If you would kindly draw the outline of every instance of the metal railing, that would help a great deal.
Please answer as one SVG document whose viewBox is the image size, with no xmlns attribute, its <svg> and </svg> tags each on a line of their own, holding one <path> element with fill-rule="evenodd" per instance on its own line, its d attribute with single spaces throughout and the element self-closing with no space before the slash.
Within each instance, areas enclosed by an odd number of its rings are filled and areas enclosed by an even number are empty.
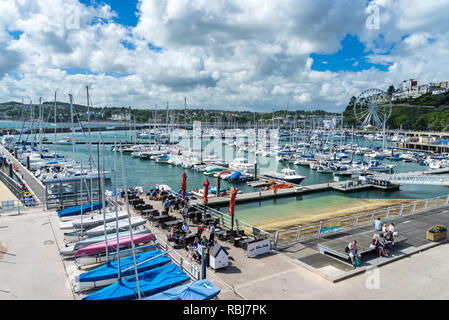
<svg viewBox="0 0 449 320">
<path fill-rule="evenodd" d="M 230 215 L 222 212 L 213 208 L 206 206 L 206 212 L 203 204 L 193 204 L 192 206 L 199 210 L 199 211 L 208 214 L 210 214 L 212 218 L 219 219 L 221 226 L 225 228 L 230 230 L 232 227 L 232 219 Z M 258 233 L 257 237 L 260 238 L 270 239 L 271 235 L 267 232 L 252 225 L 241 220 L 234 218 L 234 227 L 237 231 L 244 230 L 245 234 L 251 237 L 255 238 L 254 231 L 256 230 Z M 182 199 L 182 196 L 172 191 L 170 193 L 178 199 Z"/>
<path fill-rule="evenodd" d="M 23 197 L 23 190 L 19 183 L 18 183 L 1 170 L 0 171 L 0 181 L 4 183 L 7 188 L 19 199 L 22 199 Z"/>
<path fill-rule="evenodd" d="M 3 213 L 10 213 L 17 212 L 17 214 L 25 213 L 31 209 L 42 208 L 40 209 L 45 210 L 45 205 L 39 204 L 38 204 L 33 200 L 35 199 L 25 199 L 21 200 L 4 200 L 0 201 L 0 214 Z"/>
<path fill-rule="evenodd" d="M 325 234 L 339 232 L 374 224 L 374 221 L 378 218 L 383 221 L 392 220 L 405 216 L 409 216 L 418 213 L 437 208 L 449 206 L 449 195 L 416 201 L 411 203 L 392 206 L 380 209 L 363 212 L 354 215 L 331 219 L 305 225 L 301 225 L 276 231 L 273 242 L 273 250 L 287 247 L 303 241 L 318 238 Z"/>
<path fill-rule="evenodd" d="M 180 266 L 181 270 L 188 273 L 190 277 L 196 280 L 200 280 L 201 275 L 200 274 L 200 270 L 196 265 L 191 263 L 184 257 L 175 250 L 165 242 L 159 238 L 157 241 L 158 243 L 157 244 L 159 248 L 163 252 L 167 252 L 167 256 L 178 265 Z"/>
<path fill-rule="evenodd" d="M 255 230 L 259 231 L 257 236 L 260 240 L 260 238 L 270 239 L 270 235 L 269 233 L 254 226 L 236 218 L 234 220 L 234 227 L 238 231 L 244 230 L 245 235 L 255 238 L 254 231 Z M 232 219 L 230 215 L 222 212 L 210 207 L 206 206 L 206 214 L 210 214 L 214 218 L 220 220 L 220 226 L 230 230 L 232 227 Z M 204 204 L 197 204 L 196 207 L 202 212 L 204 212 Z"/>
</svg>

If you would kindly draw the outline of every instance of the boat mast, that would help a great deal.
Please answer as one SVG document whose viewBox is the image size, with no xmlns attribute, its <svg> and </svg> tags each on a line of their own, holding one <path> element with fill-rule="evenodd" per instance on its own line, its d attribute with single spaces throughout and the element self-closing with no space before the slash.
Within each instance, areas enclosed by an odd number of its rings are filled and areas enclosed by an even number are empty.
<svg viewBox="0 0 449 320">
<path fill-rule="evenodd" d="M 116 166 L 117 160 L 116 154 L 117 152 L 117 147 L 116 140 L 117 142 L 117 138 L 115 135 L 114 148 L 114 181 L 115 189 L 114 193 L 115 203 L 116 225 L 116 240 L 118 245 L 119 243 L 119 233 L 118 204 L 117 191 L 118 193 L 117 183 L 118 185 L 117 178 L 117 164 Z M 120 258 L 120 247 L 121 246 L 117 245 L 117 253 L 118 273 L 118 280 L 120 283 L 121 279 L 121 275 Z"/>
<path fill-rule="evenodd" d="M 185 130 L 187 130 L 187 108 L 186 101 L 186 97 L 184 97 L 185 106 L 184 115 L 185 121 L 184 119 L 185 124 L 184 127 L 185 125 Z"/>
<path fill-rule="evenodd" d="M 55 90 L 54 99 L 54 126 L 55 124 L 54 133 L 54 147 L 55 157 L 56 159 L 57 151 L 57 115 L 56 98 L 57 93 Z"/>
<path fill-rule="evenodd" d="M 73 98 L 72 94 L 69 94 L 70 108 L 71 122 L 72 140 L 72 159 L 74 163 L 75 161 L 75 136 L 73 122 Z"/>
<path fill-rule="evenodd" d="M 83 235 L 83 164 L 82 160 L 80 160 L 81 172 L 80 186 L 81 204 L 80 210 L 81 214 L 81 239 Z M 62 183 L 61 186 L 62 188 Z"/>
<path fill-rule="evenodd" d="M 120 149 L 121 162 L 122 172 L 123 182 L 125 194 L 126 202 L 126 207 L 128 218 L 129 228 L 131 241 L 132 251 L 133 261 L 135 269 L 136 284 L 137 288 L 138 296 L 139 301 L 141 299 L 141 295 L 140 291 L 138 274 L 136 262 L 135 251 L 135 245 L 133 237 L 133 233 L 131 223 L 131 218 L 129 206 L 128 191 L 126 179 L 126 174 L 124 162 L 123 157 L 123 152 L 121 147 Z"/>
<path fill-rule="evenodd" d="M 91 199 L 90 198 L 91 207 L 91 211 L 93 208 L 93 201 L 92 197 L 93 192 L 92 179 L 93 174 L 92 167 L 92 146 L 91 142 L 90 117 L 90 103 L 89 90 L 88 86 L 86 86 L 87 96 L 87 100 L 88 120 L 88 135 L 89 155 L 89 166 L 91 178 L 90 181 L 90 193 Z"/>
<path fill-rule="evenodd" d="M 101 182 L 100 171 L 101 166 L 100 165 L 100 141 L 99 139 L 97 146 L 97 152 L 98 160 L 97 158 L 98 165 L 97 178 L 98 182 L 99 194 L 99 202 L 102 202 L 103 198 L 102 186 Z M 105 208 L 100 204 L 99 208 L 100 214 L 101 215 L 103 209 L 103 221 L 105 240 L 106 263 L 107 262 L 109 262 L 109 258 L 107 234 L 106 221 L 105 212 Z"/>
<path fill-rule="evenodd" d="M 42 99 L 40 96 L 39 101 L 39 151 L 42 155 L 42 119 L 43 115 L 42 110 Z"/>
</svg>

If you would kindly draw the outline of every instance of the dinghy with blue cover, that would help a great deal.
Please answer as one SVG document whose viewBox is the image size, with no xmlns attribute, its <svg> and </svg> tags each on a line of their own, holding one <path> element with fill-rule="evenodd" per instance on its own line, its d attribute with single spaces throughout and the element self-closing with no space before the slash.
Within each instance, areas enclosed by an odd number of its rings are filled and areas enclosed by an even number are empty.
<svg viewBox="0 0 449 320">
<path fill-rule="evenodd" d="M 96 202 L 92 204 L 88 203 L 71 207 L 63 209 L 58 211 L 58 216 L 61 217 L 77 215 L 81 215 L 81 207 L 82 209 L 83 214 L 92 211 L 100 209 L 102 206 L 102 202 Z"/>
<path fill-rule="evenodd" d="M 110 261 L 102 266 L 76 276 L 75 283 L 77 291 L 109 285 L 117 281 L 118 277 L 118 261 Z M 162 250 L 153 250 L 136 255 L 136 261 L 138 273 L 156 268 L 162 266 L 171 262 L 171 259 L 164 255 L 162 255 Z M 120 259 L 120 263 L 121 277 L 127 277 L 135 274 L 134 264 L 132 255 L 127 257 Z"/>
<path fill-rule="evenodd" d="M 219 294 L 221 290 L 213 285 L 209 280 L 205 279 L 198 281 L 172 288 L 157 294 L 151 296 L 144 299 L 145 300 L 209 300 L 215 297 Z"/>
<path fill-rule="evenodd" d="M 150 296 L 176 286 L 190 279 L 176 264 L 170 264 L 161 267 L 143 272 L 138 275 L 141 298 Z M 135 276 L 130 276 L 85 297 L 83 300 L 129 300 L 138 298 L 137 284 Z"/>
</svg>

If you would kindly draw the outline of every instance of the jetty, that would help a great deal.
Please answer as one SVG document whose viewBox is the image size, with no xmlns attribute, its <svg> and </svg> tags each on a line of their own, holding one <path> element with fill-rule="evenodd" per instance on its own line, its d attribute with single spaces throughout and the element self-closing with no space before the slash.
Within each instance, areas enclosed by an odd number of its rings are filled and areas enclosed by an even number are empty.
<svg viewBox="0 0 449 320">
<path fill-rule="evenodd" d="M 28 170 L 7 150 L 4 146 L 0 145 L 0 153 L 2 153 L 5 159 L 9 162 L 9 166 L 14 167 L 16 172 L 16 176 L 26 187 L 38 204 L 42 204 L 45 203 L 46 197 L 46 189 L 44 185 Z"/>
<path fill-rule="evenodd" d="M 387 191 L 399 190 L 399 185 L 393 184 L 388 184 L 377 182 L 368 182 L 361 180 L 355 179 L 353 180 L 347 180 L 339 182 L 333 182 L 302 186 L 296 185 L 289 188 L 273 190 L 260 190 L 260 191 L 237 194 L 235 202 L 237 203 L 266 200 L 265 199 L 293 196 L 299 196 L 303 194 L 317 192 L 336 190 L 342 192 L 352 192 L 375 188 Z M 217 206 L 228 205 L 230 198 L 229 194 L 225 196 L 215 197 L 210 197 L 208 200 L 208 206 Z M 202 198 L 198 198 L 195 202 L 202 203 Z"/>
</svg>

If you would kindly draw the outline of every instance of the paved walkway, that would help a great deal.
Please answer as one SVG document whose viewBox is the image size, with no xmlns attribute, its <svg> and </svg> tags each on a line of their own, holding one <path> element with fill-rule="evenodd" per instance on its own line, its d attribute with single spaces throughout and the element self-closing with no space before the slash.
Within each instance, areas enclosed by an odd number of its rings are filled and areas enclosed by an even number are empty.
<svg viewBox="0 0 449 320">
<path fill-rule="evenodd" d="M 344 252 L 344 246 L 351 241 L 341 241 L 342 238 L 349 239 L 359 239 L 364 234 L 368 233 L 372 235 L 379 232 L 374 230 L 372 225 L 327 235 L 317 238 L 311 239 L 281 250 L 281 252 L 293 260 L 293 261 L 331 281 L 338 281 L 344 279 L 368 268 L 382 265 L 439 244 L 426 240 L 426 230 L 436 224 L 442 224 L 449 225 L 449 206 L 444 207 L 401 217 L 394 219 L 396 229 L 402 237 L 406 237 L 406 240 L 395 245 L 393 249 L 389 250 L 389 257 L 380 257 L 375 253 L 369 253 L 362 255 L 362 266 L 355 271 L 346 259 L 326 254 L 319 253 L 317 245 L 328 247 L 334 250 Z M 340 246 L 339 250 L 336 249 L 336 244 Z"/>
<path fill-rule="evenodd" d="M 0 300 L 26 300 L 30 299 L 45 300 L 56 300 L 75 299 L 67 280 L 67 276 L 62 262 L 59 253 L 53 227 L 49 220 L 50 215 L 56 215 L 56 212 L 41 212 L 16 215 L 0 216 Z"/>
<path fill-rule="evenodd" d="M 373 299 L 377 300 L 390 299 L 449 299 L 449 270 L 447 266 L 447 256 L 449 256 L 449 244 L 443 244 L 409 256 L 378 268 L 369 269 L 346 280 L 334 283 L 305 268 L 294 259 L 283 254 L 273 253 L 253 258 L 247 258 L 243 249 L 233 247 L 227 242 L 219 242 L 228 249 L 232 258 L 227 268 L 215 271 L 207 268 L 207 277 L 222 290 L 218 298 L 222 300 L 249 299 L 285 300 L 300 299 Z M 63 231 L 59 229 L 59 219 L 55 212 L 34 212 L 16 216 L 0 216 L 0 299 L 81 299 L 86 293 L 82 295 L 73 294 L 70 283 L 79 271 L 74 267 L 73 260 L 62 260 L 58 248 L 63 246 Z M 164 240 L 167 231 L 151 225 L 147 225 L 159 238 Z M 311 249 L 305 247 L 297 251 Z M 187 254 L 185 250 L 178 251 Z"/>
<path fill-rule="evenodd" d="M 1 180 L 0 182 L 0 201 L 9 200 L 18 200 L 17 198 Z"/>
</svg>

